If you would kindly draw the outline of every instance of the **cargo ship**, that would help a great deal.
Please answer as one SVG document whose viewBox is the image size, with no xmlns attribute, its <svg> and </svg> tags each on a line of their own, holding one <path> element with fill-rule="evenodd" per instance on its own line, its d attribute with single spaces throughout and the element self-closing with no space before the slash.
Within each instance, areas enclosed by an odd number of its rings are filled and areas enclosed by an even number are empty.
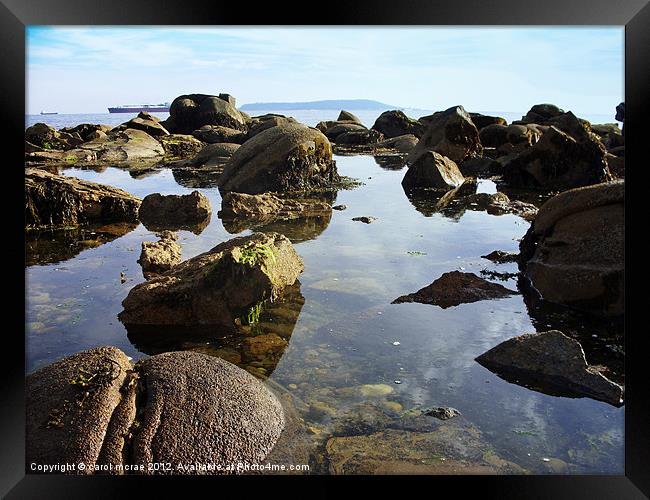
<svg viewBox="0 0 650 500">
<path fill-rule="evenodd" d="M 167 103 L 157 104 L 124 105 L 121 106 L 111 107 L 108 108 L 109 113 L 136 113 L 144 111 L 149 112 L 169 112 L 170 104 L 168 101 Z"/>
</svg>

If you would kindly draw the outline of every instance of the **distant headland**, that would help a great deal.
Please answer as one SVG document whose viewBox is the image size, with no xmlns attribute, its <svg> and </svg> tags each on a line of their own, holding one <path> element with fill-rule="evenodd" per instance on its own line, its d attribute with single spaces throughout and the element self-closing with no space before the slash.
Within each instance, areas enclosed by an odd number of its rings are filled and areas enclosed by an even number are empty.
<svg viewBox="0 0 650 500">
<path fill-rule="evenodd" d="M 350 99 L 348 100 L 324 100 L 304 102 L 277 102 L 251 103 L 242 105 L 240 109 L 244 111 L 269 110 L 322 109 L 336 109 L 359 110 L 374 110 L 403 109 L 403 108 L 372 100 L 362 99 Z"/>
</svg>

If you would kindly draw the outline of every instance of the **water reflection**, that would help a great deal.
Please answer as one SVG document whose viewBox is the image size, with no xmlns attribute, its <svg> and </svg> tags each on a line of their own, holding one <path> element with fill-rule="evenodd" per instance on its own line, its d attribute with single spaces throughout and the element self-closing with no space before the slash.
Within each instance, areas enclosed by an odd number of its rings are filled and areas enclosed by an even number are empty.
<svg viewBox="0 0 650 500">
<path fill-rule="evenodd" d="M 139 225 L 135 223 L 114 223 L 102 225 L 91 225 L 69 229 L 51 230 L 31 230 L 26 232 L 26 266 L 56 263 L 73 258 L 84 250 L 97 247 L 114 240 L 134 230 Z"/>
<path fill-rule="evenodd" d="M 216 188 L 218 179 L 222 172 L 211 169 L 197 169 L 185 168 L 183 169 L 172 169 L 173 177 L 178 184 L 191 189 L 202 188 Z"/>
<path fill-rule="evenodd" d="M 142 222 L 145 227 L 150 231 L 157 233 L 163 231 L 173 231 L 186 230 L 198 235 L 199 235 L 209 226 L 211 219 L 210 213 L 205 219 L 194 224 L 182 223 L 175 223 L 171 221 L 164 222 L 158 221 L 152 221 Z"/>
<path fill-rule="evenodd" d="M 467 203 L 463 203 L 463 198 L 476 193 L 477 187 L 477 183 L 470 180 L 465 182 L 460 186 L 454 189 L 448 191 L 444 191 L 428 189 L 408 189 L 402 186 L 404 193 L 417 211 L 421 213 L 426 217 L 430 217 L 437 213 L 439 213 L 448 218 L 453 220 L 458 221 L 469 207 Z"/>
<path fill-rule="evenodd" d="M 289 343 L 305 300 L 300 290 L 301 282 L 297 282 L 286 288 L 281 299 L 273 303 L 264 303 L 252 324 L 238 324 L 236 335 L 227 334 L 215 327 L 198 325 L 194 327 L 168 326 L 126 325 L 128 338 L 135 347 L 142 352 L 152 355 L 169 351 L 190 350 L 204 353 L 222 358 L 245 369 L 258 376 L 267 377 L 273 372 Z"/>
</svg>

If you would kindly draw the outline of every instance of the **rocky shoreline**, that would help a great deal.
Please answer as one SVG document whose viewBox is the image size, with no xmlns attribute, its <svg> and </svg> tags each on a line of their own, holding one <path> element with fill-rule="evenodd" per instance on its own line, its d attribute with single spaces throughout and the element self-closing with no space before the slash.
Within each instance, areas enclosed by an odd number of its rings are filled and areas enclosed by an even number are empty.
<svg viewBox="0 0 650 500">
<path fill-rule="evenodd" d="M 269 308 L 279 308 L 295 299 L 304 263 L 292 244 L 300 241 L 282 223 L 313 224 L 313 238 L 326 228 L 332 213 L 336 191 L 357 187 L 360 181 L 339 175 L 334 155 L 369 155 L 391 167 L 407 167 L 401 183 L 406 198 L 425 216 L 459 217 L 467 210 L 514 216 L 531 225 L 521 242 L 519 255 L 495 251 L 483 257 L 497 263 L 518 262 L 517 291 L 475 275 L 451 269 L 414 293 L 396 290 L 394 304 L 417 302 L 443 308 L 522 294 L 527 301 L 539 301 L 596 318 L 624 317 L 624 138 L 616 126 L 592 124 L 550 104 L 535 104 L 521 120 L 508 124 L 504 118 L 469 113 L 460 105 L 415 120 L 398 110 L 383 112 L 369 129 L 351 112 L 342 111 L 337 119 L 309 127 L 283 115 L 249 116 L 237 109 L 232 95 L 185 94 L 175 99 L 165 122 L 145 112 L 115 128 L 87 123 L 59 130 L 40 123 L 26 129 L 25 209 L 28 244 L 36 248 L 43 231 L 78 231 L 120 225 L 133 229 L 138 223 L 157 233 L 160 240 L 143 242 L 139 260 L 145 281 L 130 289 L 118 318 L 140 345 L 169 328 L 213 330 L 238 340 L 237 348 L 212 356 L 187 351 L 156 354 L 133 365 L 118 348 L 106 346 L 70 356 L 28 375 L 27 462 L 84 462 L 88 465 L 134 466 L 155 461 L 235 461 L 254 462 L 298 452 L 288 442 L 306 432 L 295 413 L 300 403 L 274 393 L 264 381 L 286 348 L 302 304 L 288 317 L 288 336 L 278 327 L 271 333 L 249 335 Z M 399 417 L 367 433 L 335 436 L 322 443 L 329 462 L 320 466 L 329 473 L 525 473 L 522 468 L 495 455 L 476 456 L 466 450 L 485 446 L 479 432 L 454 409 L 419 415 L 414 422 Z M 581 343 L 554 330 L 512 338 L 478 356 L 476 361 L 509 381 L 542 392 L 594 398 L 618 407 L 624 403 L 624 387 L 587 362 Z M 122 190 L 58 173 L 72 166 L 79 168 L 120 167 L 134 177 L 165 168 L 199 186 L 206 177 L 221 193 L 222 204 L 216 215 L 230 233 L 253 229 L 253 234 L 221 242 L 209 251 L 185 260 L 175 232 L 183 229 L 199 235 L 210 223 L 213 206 L 198 190 L 183 196 L 151 193 L 141 199 Z M 490 178 L 500 190 L 491 194 L 477 192 L 477 178 Z M 418 449 L 450 460 L 422 466 Z M 235 365 L 243 358 L 256 361 L 259 370 L 244 370 Z M 381 224 L 381 217 L 349 217 L 354 221 Z M 449 445 L 460 436 L 467 441 L 462 451 Z M 450 424 L 437 422 L 433 414 L 449 415 Z M 360 453 L 369 454 L 366 461 L 353 458 Z M 378 445 L 393 442 L 392 452 Z M 308 410 L 321 414 L 330 410 L 315 408 Z"/>
</svg>

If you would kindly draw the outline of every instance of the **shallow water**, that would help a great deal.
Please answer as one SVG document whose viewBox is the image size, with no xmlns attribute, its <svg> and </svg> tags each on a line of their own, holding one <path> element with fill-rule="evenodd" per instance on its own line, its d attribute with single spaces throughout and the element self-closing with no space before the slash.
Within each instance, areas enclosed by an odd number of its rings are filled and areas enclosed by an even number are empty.
<svg viewBox="0 0 650 500">
<path fill-rule="evenodd" d="M 344 417 L 371 407 L 390 420 L 415 407 L 452 406 L 481 431 L 491 450 L 534 473 L 550 473 L 547 459 L 559 459 L 570 465 L 559 472 L 602 474 L 623 474 L 624 410 L 590 399 L 551 396 L 506 382 L 475 362 L 474 358 L 502 341 L 523 333 L 558 328 L 584 340 L 588 361 L 622 357 L 608 339 L 621 327 L 607 323 L 585 324 L 562 315 L 554 316 L 526 304 L 521 295 L 445 308 L 423 304 L 390 304 L 396 297 L 416 291 L 448 271 L 459 270 L 480 274 L 481 269 L 515 273 L 517 264 L 496 265 L 480 257 L 494 250 L 516 252 L 529 223 L 513 215 L 493 216 L 469 209 L 447 210 L 442 213 L 420 212 L 403 192 L 400 182 L 405 170 L 384 169 L 370 156 L 337 156 L 338 173 L 360 179 L 365 185 L 353 190 L 339 191 L 332 204 L 346 204 L 348 210 L 332 212 L 331 218 L 291 221 L 260 229 L 282 231 L 291 238 L 306 267 L 285 303 L 264 309 L 253 334 L 277 334 L 276 346 L 258 359 L 248 356 L 239 339 L 223 339 L 213 332 L 188 332 L 155 336 L 150 332 L 128 332 L 117 318 L 123 300 L 134 285 L 144 281 L 138 260 L 141 241 L 154 241 L 157 237 L 142 225 L 123 229 L 97 241 L 97 237 L 111 232 L 102 227 L 64 238 L 59 234 L 39 234 L 39 252 L 26 270 L 27 316 L 26 341 L 28 373 L 68 354 L 101 345 L 115 345 L 135 359 L 164 350 L 193 349 L 224 357 L 290 391 L 300 403 L 296 406 L 313 434 L 312 454 L 317 457 L 327 436 L 352 433 Z M 141 197 L 151 193 L 184 194 L 194 190 L 178 184 L 170 169 L 133 179 L 128 171 L 110 167 L 101 172 L 71 168 L 62 173 L 114 186 Z M 185 260 L 239 234 L 227 232 L 217 214 L 222 202 L 217 188 L 198 188 L 212 201 L 212 222 L 198 235 L 182 230 L 178 232 Z M 356 216 L 379 217 L 372 225 L 350 220 Z M 495 192 L 491 181 L 480 181 L 478 191 Z M 42 250 L 48 239 L 60 246 L 48 253 Z M 516 290 L 516 279 L 499 282 Z M 120 273 L 126 274 L 126 282 L 121 284 Z M 362 385 L 380 386 L 373 391 Z"/>
</svg>

